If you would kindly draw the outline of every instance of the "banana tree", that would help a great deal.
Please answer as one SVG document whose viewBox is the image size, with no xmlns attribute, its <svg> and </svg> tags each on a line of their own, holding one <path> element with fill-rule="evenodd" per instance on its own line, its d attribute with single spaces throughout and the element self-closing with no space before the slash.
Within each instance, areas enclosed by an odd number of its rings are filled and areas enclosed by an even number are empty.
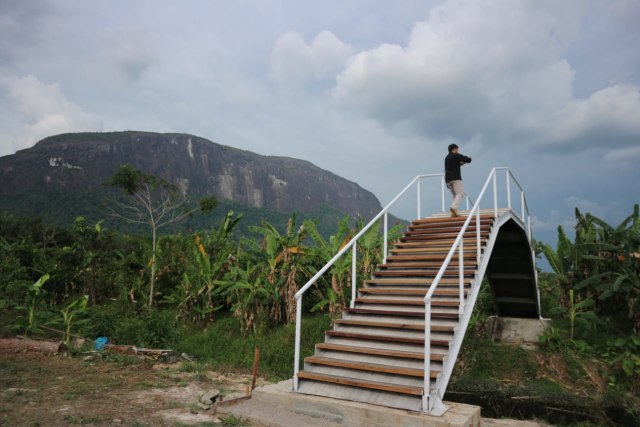
<svg viewBox="0 0 640 427">
<path fill-rule="evenodd" d="M 328 306 L 329 312 L 332 317 L 337 317 L 341 312 L 345 305 L 346 300 L 345 291 L 347 285 L 351 277 L 352 252 L 337 260 L 329 270 L 330 280 L 320 279 L 318 283 L 324 285 L 322 292 L 323 298 L 312 310 L 318 310 Z M 338 228 L 335 234 L 331 236 L 327 241 L 319 232 L 316 225 L 313 221 L 308 220 L 304 222 L 304 226 L 315 245 L 310 248 L 310 252 L 315 260 L 319 269 L 346 245 L 350 240 L 353 235 L 353 231 L 349 228 L 349 217 L 345 216 L 338 224 Z"/>
<path fill-rule="evenodd" d="M 236 261 L 235 254 L 235 245 L 230 238 L 231 233 L 241 219 L 241 215 L 234 217 L 234 211 L 229 211 L 221 220 L 218 228 L 212 228 L 211 232 L 202 236 L 198 233 L 194 234 L 189 240 L 184 262 L 185 268 L 180 284 L 165 300 L 176 305 L 178 309 L 178 317 L 187 318 L 194 320 L 212 320 L 214 312 L 224 306 L 220 301 L 216 301 L 216 297 L 221 291 L 220 287 L 222 279 Z"/>
<path fill-rule="evenodd" d="M 283 320 L 287 323 L 295 322 L 295 294 L 298 290 L 303 277 L 307 275 L 309 270 L 305 256 L 306 250 L 303 244 L 307 234 L 305 226 L 297 227 L 295 212 L 289 219 L 284 233 L 280 233 L 274 225 L 266 221 L 262 222 L 261 226 L 251 226 L 249 230 L 262 236 L 259 241 L 246 239 L 245 243 L 251 255 L 265 263 L 265 278 L 269 285 L 277 289 L 277 296 L 274 300 L 270 311 L 271 317 L 276 323 Z"/>
</svg>

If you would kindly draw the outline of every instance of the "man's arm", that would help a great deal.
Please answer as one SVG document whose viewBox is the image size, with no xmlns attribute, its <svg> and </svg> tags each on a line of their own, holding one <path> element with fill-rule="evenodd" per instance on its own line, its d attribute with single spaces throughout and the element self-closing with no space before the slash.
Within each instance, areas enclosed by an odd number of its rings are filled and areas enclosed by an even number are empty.
<svg viewBox="0 0 640 427">
<path fill-rule="evenodd" d="M 471 157 L 468 157 L 461 154 L 458 154 L 456 158 L 457 161 L 462 165 L 462 164 L 471 163 L 472 159 Z"/>
</svg>

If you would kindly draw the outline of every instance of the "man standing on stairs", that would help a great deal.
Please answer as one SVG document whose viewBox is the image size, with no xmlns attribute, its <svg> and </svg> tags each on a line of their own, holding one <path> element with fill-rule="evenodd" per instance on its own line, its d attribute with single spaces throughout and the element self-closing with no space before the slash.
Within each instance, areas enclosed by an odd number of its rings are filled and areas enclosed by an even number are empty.
<svg viewBox="0 0 640 427">
<path fill-rule="evenodd" d="M 450 208 L 451 213 L 453 217 L 459 216 L 458 212 L 458 208 L 464 194 L 464 190 L 461 175 L 461 166 L 472 161 L 471 158 L 458 153 L 459 147 L 455 144 L 450 144 L 448 147 L 448 154 L 445 159 L 445 181 L 452 194 L 453 198 Z"/>
</svg>

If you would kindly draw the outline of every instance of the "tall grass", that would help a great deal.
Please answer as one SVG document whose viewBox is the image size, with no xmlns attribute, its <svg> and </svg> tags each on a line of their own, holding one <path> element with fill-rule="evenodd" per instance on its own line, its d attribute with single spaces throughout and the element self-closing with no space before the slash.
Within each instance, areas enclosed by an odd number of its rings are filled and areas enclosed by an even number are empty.
<svg viewBox="0 0 640 427">
<path fill-rule="evenodd" d="M 212 367 L 220 369 L 252 369 L 255 346 L 260 349 L 259 371 L 261 376 L 269 380 L 275 381 L 291 378 L 293 373 L 295 325 L 287 325 L 261 329 L 255 334 L 242 335 L 239 323 L 235 318 L 229 316 L 218 319 L 205 330 L 184 332 L 182 340 L 178 344 L 178 350 L 197 357 L 202 362 L 209 363 Z M 314 344 L 324 341 L 324 331 L 330 328 L 331 322 L 327 315 L 308 315 L 303 318 L 301 329 L 301 358 L 314 354 Z"/>
</svg>

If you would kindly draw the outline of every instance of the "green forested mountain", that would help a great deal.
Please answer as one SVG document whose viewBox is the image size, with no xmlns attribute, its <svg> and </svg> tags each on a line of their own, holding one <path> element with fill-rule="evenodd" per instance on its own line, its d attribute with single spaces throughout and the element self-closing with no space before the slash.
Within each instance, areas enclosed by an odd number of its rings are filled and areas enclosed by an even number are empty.
<svg viewBox="0 0 640 427">
<path fill-rule="evenodd" d="M 372 193 L 351 182 L 306 161 L 283 157 L 265 156 L 221 145 L 195 136 L 183 134 L 166 134 L 129 131 L 125 132 L 63 134 L 44 139 L 31 148 L 0 158 L 0 210 L 22 215 L 42 217 L 46 222 L 64 226 L 72 224 L 75 216 L 83 216 L 92 221 L 103 219 L 112 227 L 123 229 L 124 225 L 110 220 L 105 214 L 105 201 L 115 193 L 102 184 L 123 164 L 129 164 L 143 172 L 154 175 L 171 183 L 185 196 L 194 200 L 204 196 L 213 196 L 219 201 L 218 213 L 231 209 L 244 215 L 240 231 L 265 219 L 277 225 L 284 225 L 293 211 L 301 217 L 316 219 L 321 230 L 333 229 L 341 216 L 345 214 L 367 220 L 380 210 L 381 204 Z M 187 229 L 195 227 L 207 227 L 211 219 L 195 216 L 179 224 Z"/>
</svg>

